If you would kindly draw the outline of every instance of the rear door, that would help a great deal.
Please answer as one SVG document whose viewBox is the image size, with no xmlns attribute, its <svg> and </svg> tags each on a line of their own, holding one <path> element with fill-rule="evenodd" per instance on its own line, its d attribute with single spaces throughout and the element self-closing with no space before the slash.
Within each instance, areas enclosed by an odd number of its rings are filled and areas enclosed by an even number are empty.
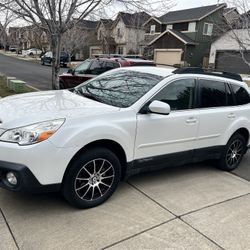
<svg viewBox="0 0 250 250">
<path fill-rule="evenodd" d="M 213 158 L 215 154 L 219 153 L 221 149 L 223 138 L 224 133 L 237 118 L 237 108 L 234 104 L 233 96 L 228 84 L 224 81 L 203 79 L 201 78 L 198 80 L 199 84 L 199 99 L 198 103 L 199 117 L 199 123 L 197 140 L 195 144 L 196 151 L 195 156 L 197 158 Z"/>
</svg>

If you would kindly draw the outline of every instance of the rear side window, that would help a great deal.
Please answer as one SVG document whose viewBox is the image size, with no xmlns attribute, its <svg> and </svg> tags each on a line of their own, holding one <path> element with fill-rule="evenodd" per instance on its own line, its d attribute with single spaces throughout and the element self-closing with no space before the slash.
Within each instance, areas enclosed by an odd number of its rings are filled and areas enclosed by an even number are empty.
<svg viewBox="0 0 250 250">
<path fill-rule="evenodd" d="M 235 85 L 231 85 L 231 88 L 234 94 L 236 100 L 236 104 L 238 105 L 242 105 L 250 103 L 250 97 L 247 91 L 242 87 Z"/>
<path fill-rule="evenodd" d="M 213 81 L 209 80 L 200 79 L 199 81 L 200 91 L 200 107 L 203 108 L 216 107 L 227 106 L 227 95 L 228 91 L 226 88 L 226 84 L 222 82 Z"/>
</svg>

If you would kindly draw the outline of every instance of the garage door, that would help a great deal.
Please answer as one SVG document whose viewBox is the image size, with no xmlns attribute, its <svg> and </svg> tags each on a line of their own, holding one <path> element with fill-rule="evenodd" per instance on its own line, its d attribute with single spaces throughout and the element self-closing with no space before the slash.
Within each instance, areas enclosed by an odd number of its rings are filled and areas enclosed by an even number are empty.
<svg viewBox="0 0 250 250">
<path fill-rule="evenodd" d="M 167 65 L 171 65 L 180 64 L 181 62 L 182 49 L 155 49 L 154 54 L 154 60 L 156 64 Z"/>
<path fill-rule="evenodd" d="M 216 55 L 216 59 L 215 68 L 220 71 L 224 71 L 237 73 L 244 74 L 250 74 L 250 66 L 249 66 L 244 62 L 240 53 L 241 52 L 231 51 L 218 51 Z M 250 51 L 244 54 L 248 62 L 249 61 L 250 62 Z"/>
</svg>

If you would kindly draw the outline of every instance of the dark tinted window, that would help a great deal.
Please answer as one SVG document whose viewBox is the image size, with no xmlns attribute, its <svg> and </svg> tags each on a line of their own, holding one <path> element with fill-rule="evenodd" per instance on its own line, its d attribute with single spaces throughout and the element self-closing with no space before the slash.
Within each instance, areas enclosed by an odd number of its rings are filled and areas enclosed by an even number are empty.
<svg viewBox="0 0 250 250">
<path fill-rule="evenodd" d="M 193 108 L 195 91 L 195 81 L 192 79 L 182 79 L 184 80 L 179 80 L 172 83 L 171 83 L 167 86 L 154 97 L 153 100 L 158 100 L 169 104 L 171 108 L 171 110 L 182 110 L 189 109 Z"/>
<path fill-rule="evenodd" d="M 205 80 L 201 79 L 200 81 L 199 79 L 200 85 L 200 104 L 201 108 L 227 106 L 227 99 L 226 84 L 221 82 L 213 81 L 209 80 Z"/>
<path fill-rule="evenodd" d="M 100 60 L 97 60 L 93 61 L 90 67 L 89 72 L 91 74 L 98 75 L 103 73 L 107 71 L 112 69 L 120 67 L 119 66 L 119 64 L 115 62 Z"/>
<path fill-rule="evenodd" d="M 242 87 L 235 85 L 231 85 L 232 90 L 235 96 L 236 101 L 237 105 L 241 105 L 250 103 L 250 98 L 248 92 Z"/>
</svg>

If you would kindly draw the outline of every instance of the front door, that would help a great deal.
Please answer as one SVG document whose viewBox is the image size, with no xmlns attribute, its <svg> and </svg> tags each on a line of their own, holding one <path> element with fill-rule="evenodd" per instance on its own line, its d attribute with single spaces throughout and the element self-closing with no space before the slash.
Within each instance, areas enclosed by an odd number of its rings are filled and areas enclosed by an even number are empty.
<svg viewBox="0 0 250 250">
<path fill-rule="evenodd" d="M 157 100 L 168 103 L 171 108 L 171 113 L 168 115 L 155 114 L 151 113 L 143 114 L 138 113 L 137 118 L 137 133 L 135 145 L 135 159 L 137 164 L 152 165 L 153 169 L 156 164 L 171 165 L 177 165 L 182 164 L 185 162 L 189 162 L 192 158 L 192 152 L 194 147 L 194 143 L 196 139 L 199 120 L 198 113 L 194 108 L 194 105 L 196 84 L 194 79 L 188 78 L 190 79 L 180 79 L 169 84 L 151 99 L 153 100 Z"/>
</svg>

